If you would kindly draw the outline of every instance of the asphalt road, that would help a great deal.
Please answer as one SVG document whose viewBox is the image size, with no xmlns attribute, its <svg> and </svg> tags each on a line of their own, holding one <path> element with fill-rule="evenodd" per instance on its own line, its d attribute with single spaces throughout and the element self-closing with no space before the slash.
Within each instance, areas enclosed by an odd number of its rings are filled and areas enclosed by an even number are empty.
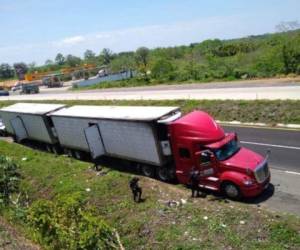
<svg viewBox="0 0 300 250">
<path fill-rule="evenodd" d="M 279 99 L 284 100 L 288 99 L 295 100 L 300 100 L 300 83 L 270 83 L 266 84 L 252 83 L 227 83 L 211 83 L 211 87 L 209 84 L 193 84 L 171 85 L 155 86 L 127 88 L 91 90 L 83 91 L 70 91 L 66 88 L 68 87 L 52 89 L 41 89 L 41 93 L 29 95 L 19 95 L 15 94 L 7 97 L 0 97 L 0 101 L 3 100 L 142 100 L 140 99 L 149 100 L 182 99 L 221 100 L 233 99 L 238 100 L 252 100 L 265 99 L 272 100 Z"/>
<path fill-rule="evenodd" d="M 296 130 L 264 128 L 241 127 L 233 126 L 223 126 L 226 132 L 232 131 L 237 132 L 239 140 L 240 140 L 242 145 L 250 149 L 263 155 L 266 155 L 268 149 L 272 150 L 269 160 L 269 164 L 271 168 L 288 171 L 300 172 L 300 130 Z"/>
</svg>

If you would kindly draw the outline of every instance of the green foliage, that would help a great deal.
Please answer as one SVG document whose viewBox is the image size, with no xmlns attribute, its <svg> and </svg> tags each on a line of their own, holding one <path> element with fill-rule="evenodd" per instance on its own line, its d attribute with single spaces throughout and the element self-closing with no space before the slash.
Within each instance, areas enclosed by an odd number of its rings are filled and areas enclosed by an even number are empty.
<svg viewBox="0 0 300 250">
<path fill-rule="evenodd" d="M 10 202 L 10 199 L 11 195 L 19 190 L 20 176 L 19 172 L 18 171 L 18 166 L 9 158 L 5 156 L 1 155 L 0 156 L 0 201 L 3 205 L 8 206 Z"/>
<path fill-rule="evenodd" d="M 55 63 L 59 65 L 64 65 L 65 61 L 65 57 L 60 53 L 58 53 L 55 58 Z"/>
<path fill-rule="evenodd" d="M 75 193 L 71 195 L 65 195 L 58 197 L 55 201 L 39 200 L 33 203 L 28 213 L 28 223 L 33 229 L 35 239 L 39 242 L 47 245 L 52 249 L 92 249 L 117 249 L 117 242 L 113 230 L 99 217 L 94 215 L 91 211 L 87 211 L 86 207 L 86 203 L 80 193 Z"/>
<path fill-rule="evenodd" d="M 15 73 L 13 68 L 8 64 L 6 63 L 2 63 L 0 66 L 0 79 L 8 79 L 14 77 Z"/>
<path fill-rule="evenodd" d="M 73 67 L 78 66 L 81 64 L 81 58 L 74 56 L 70 54 L 66 56 L 66 58 L 65 62 L 69 67 Z"/>
<path fill-rule="evenodd" d="M 169 60 L 164 59 L 160 59 L 155 62 L 154 63 L 151 69 L 151 73 L 152 77 L 157 79 L 164 80 L 174 80 L 175 76 L 174 71 L 175 73 L 175 69 L 173 65 Z"/>
</svg>

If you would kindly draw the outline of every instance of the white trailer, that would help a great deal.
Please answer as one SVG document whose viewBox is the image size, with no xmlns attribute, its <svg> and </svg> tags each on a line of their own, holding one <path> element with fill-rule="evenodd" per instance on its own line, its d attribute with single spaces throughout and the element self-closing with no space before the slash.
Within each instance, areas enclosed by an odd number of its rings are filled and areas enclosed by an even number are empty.
<svg viewBox="0 0 300 250">
<path fill-rule="evenodd" d="M 56 111 L 66 106 L 65 105 L 57 104 L 48 104 L 26 103 L 18 103 L 13 105 L 5 107 L 0 110 L 0 116 L 5 127 L 6 132 L 11 135 L 14 136 L 17 141 L 20 142 L 25 139 L 42 142 L 48 144 L 56 144 L 58 141 L 53 128 L 51 119 L 48 116 L 51 112 Z"/>
<path fill-rule="evenodd" d="M 59 142 L 62 147 L 76 151 L 84 151 L 90 153 L 93 159 L 95 159 L 103 155 L 126 159 L 158 166 L 162 166 L 167 162 L 171 152 L 170 145 L 167 136 L 167 132 L 160 136 L 161 130 L 160 126 L 164 126 L 163 122 L 168 120 L 171 117 L 180 117 L 179 107 L 137 107 L 115 106 L 73 106 L 73 107 L 61 109 L 50 114 L 58 137 Z"/>
</svg>

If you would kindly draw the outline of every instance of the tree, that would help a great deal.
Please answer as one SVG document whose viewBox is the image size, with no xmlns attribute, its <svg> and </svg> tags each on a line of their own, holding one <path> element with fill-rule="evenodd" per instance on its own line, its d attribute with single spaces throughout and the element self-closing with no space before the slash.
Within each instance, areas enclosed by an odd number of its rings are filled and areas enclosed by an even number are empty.
<svg viewBox="0 0 300 250">
<path fill-rule="evenodd" d="M 174 67 L 172 63 L 170 61 L 163 58 L 158 60 L 154 63 L 154 64 L 151 69 L 151 75 L 156 79 L 174 80 Z"/>
<path fill-rule="evenodd" d="M 47 59 L 45 62 L 45 65 L 48 66 L 55 64 L 54 63 L 51 59 Z"/>
<path fill-rule="evenodd" d="M 9 205 L 11 195 L 19 190 L 20 176 L 18 172 L 18 166 L 9 158 L 2 155 L 0 155 L 0 202 L 4 204 L 5 206 Z"/>
<path fill-rule="evenodd" d="M 95 53 L 91 50 L 86 50 L 84 53 L 84 60 L 89 61 L 91 61 L 95 59 L 96 57 Z"/>
<path fill-rule="evenodd" d="M 14 76 L 14 71 L 12 67 L 8 64 L 6 63 L 4 63 L 0 65 L 0 78 L 6 79 L 11 78 Z"/>
<path fill-rule="evenodd" d="M 16 63 L 13 65 L 16 73 L 19 79 L 19 80 L 23 80 L 25 75 L 28 71 L 28 67 L 25 63 L 21 62 L 20 63 Z"/>
<path fill-rule="evenodd" d="M 141 47 L 136 50 L 136 60 L 138 65 L 142 65 L 145 69 L 147 67 L 149 60 L 149 49 L 145 47 Z"/>
<path fill-rule="evenodd" d="M 107 65 L 111 62 L 112 56 L 113 54 L 111 50 L 107 48 L 104 48 L 101 53 L 100 56 L 102 56 L 104 60 L 104 64 Z"/>
<path fill-rule="evenodd" d="M 34 62 L 32 62 L 28 64 L 28 71 L 31 72 L 35 71 L 36 67 L 36 63 Z"/>
<path fill-rule="evenodd" d="M 65 62 L 68 66 L 73 67 L 80 65 L 81 61 L 82 60 L 78 57 L 74 56 L 70 54 L 66 56 L 66 58 Z"/>
<path fill-rule="evenodd" d="M 58 53 L 55 58 L 55 60 L 56 64 L 61 65 L 63 65 L 65 62 L 65 57 L 60 53 Z"/>
</svg>

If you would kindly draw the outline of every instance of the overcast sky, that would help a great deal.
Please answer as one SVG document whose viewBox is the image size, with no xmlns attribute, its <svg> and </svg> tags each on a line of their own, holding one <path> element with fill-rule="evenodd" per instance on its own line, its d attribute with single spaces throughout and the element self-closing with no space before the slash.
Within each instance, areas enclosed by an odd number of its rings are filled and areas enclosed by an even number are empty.
<svg viewBox="0 0 300 250">
<path fill-rule="evenodd" d="M 126 0 L 112 0 L 108 1 L 94 0 L 42 0 L 0 0 L 0 21 L 1 25 L 0 48 L 0 63 L 6 62 L 10 63 L 22 61 L 27 63 L 32 62 L 42 64 L 48 59 L 53 59 L 58 52 L 82 56 L 86 49 L 90 49 L 99 54 L 103 48 L 109 48 L 115 52 L 134 50 L 138 47 L 145 46 L 152 48 L 156 47 L 180 45 L 187 44 L 213 38 L 234 38 L 251 35 L 275 32 L 275 26 L 282 21 L 300 21 L 300 0 L 184 0 Z"/>
</svg>

